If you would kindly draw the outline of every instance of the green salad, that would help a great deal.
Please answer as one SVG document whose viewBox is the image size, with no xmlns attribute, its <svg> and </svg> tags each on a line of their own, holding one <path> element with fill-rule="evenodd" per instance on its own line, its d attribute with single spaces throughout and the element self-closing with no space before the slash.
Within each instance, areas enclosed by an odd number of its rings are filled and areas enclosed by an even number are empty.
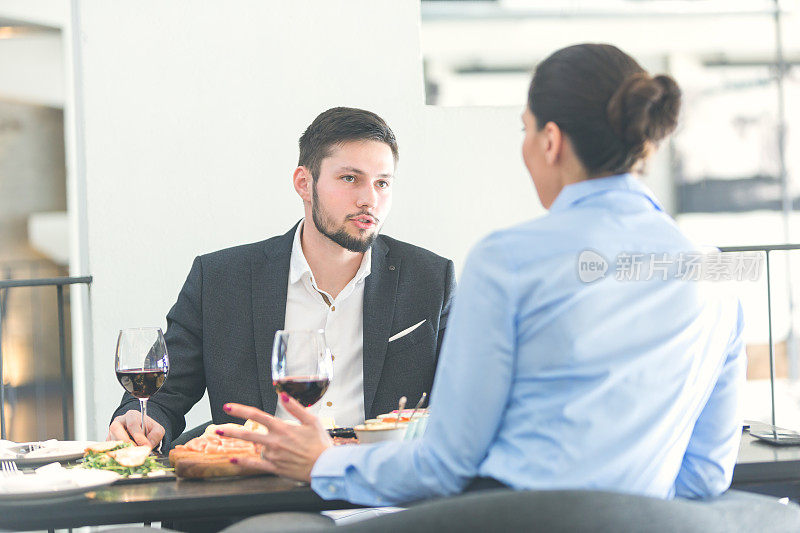
<svg viewBox="0 0 800 533">
<path fill-rule="evenodd" d="M 131 443 L 117 442 L 115 443 L 105 443 L 92 447 L 87 448 L 82 462 L 79 466 L 83 468 L 109 470 L 124 476 L 139 475 L 147 475 L 153 472 L 173 470 L 158 462 L 156 457 L 150 454 L 149 447 L 135 446 Z"/>
</svg>

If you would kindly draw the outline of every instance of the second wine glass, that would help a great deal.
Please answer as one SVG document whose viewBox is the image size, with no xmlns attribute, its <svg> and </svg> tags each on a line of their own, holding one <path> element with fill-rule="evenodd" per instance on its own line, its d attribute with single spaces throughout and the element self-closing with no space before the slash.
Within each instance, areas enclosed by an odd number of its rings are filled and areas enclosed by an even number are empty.
<svg viewBox="0 0 800 533">
<path fill-rule="evenodd" d="M 285 392 L 305 407 L 313 405 L 320 400 L 327 390 L 333 377 L 333 368 L 331 352 L 327 345 L 324 330 L 278 330 L 275 335 L 272 356 L 272 375 L 273 383 L 278 393 Z"/>
</svg>

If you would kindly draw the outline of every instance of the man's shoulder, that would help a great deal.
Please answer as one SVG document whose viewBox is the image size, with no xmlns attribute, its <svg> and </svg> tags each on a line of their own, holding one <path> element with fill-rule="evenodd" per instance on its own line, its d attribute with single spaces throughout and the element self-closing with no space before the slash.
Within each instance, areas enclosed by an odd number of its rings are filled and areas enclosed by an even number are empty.
<svg viewBox="0 0 800 533">
<path fill-rule="evenodd" d="M 392 257 L 397 257 L 405 261 L 409 261 L 420 262 L 428 264 L 446 264 L 452 261 L 424 248 L 384 235 L 380 235 L 379 239 L 388 247 L 389 253 Z"/>
<path fill-rule="evenodd" d="M 211 264 L 237 262 L 250 259 L 257 254 L 263 254 L 267 248 L 269 242 L 273 239 L 268 239 L 262 241 L 251 243 L 238 245 L 218 250 L 200 255 L 201 261 L 205 264 Z"/>
</svg>

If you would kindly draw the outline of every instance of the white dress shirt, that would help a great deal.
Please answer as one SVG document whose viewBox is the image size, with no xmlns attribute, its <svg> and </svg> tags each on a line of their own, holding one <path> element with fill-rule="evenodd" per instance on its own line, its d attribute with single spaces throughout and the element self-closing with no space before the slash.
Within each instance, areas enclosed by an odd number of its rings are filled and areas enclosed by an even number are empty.
<svg viewBox="0 0 800 533">
<path fill-rule="evenodd" d="M 291 254 L 284 330 L 309 330 L 324 329 L 327 341 L 333 355 L 333 378 L 327 391 L 320 401 L 309 409 L 316 415 L 324 419 L 333 418 L 337 426 L 350 427 L 363 422 L 365 418 L 363 380 L 363 303 L 365 279 L 371 272 L 371 249 L 365 252 L 360 266 L 354 277 L 335 298 L 318 287 L 313 274 L 302 250 L 301 235 L 304 221 L 298 225 Z M 295 419 L 278 402 L 276 417 L 289 420 Z"/>
</svg>

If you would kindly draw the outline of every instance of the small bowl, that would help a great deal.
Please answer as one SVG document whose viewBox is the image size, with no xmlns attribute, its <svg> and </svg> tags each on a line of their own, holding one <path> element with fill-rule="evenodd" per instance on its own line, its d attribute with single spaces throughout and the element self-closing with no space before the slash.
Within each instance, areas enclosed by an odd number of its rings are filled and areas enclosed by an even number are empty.
<svg viewBox="0 0 800 533">
<path fill-rule="evenodd" d="M 360 444 L 366 444 L 389 441 L 399 441 L 404 439 L 407 428 L 407 424 L 400 424 L 395 428 L 395 424 L 381 423 L 380 424 L 358 425 L 354 428 Z"/>
<path fill-rule="evenodd" d="M 378 415 L 378 422 L 385 422 L 394 424 L 398 417 L 396 413 L 392 414 L 384 414 Z M 405 415 L 401 416 L 399 420 L 401 424 L 404 423 L 408 423 L 410 420 L 409 415 Z M 365 423 L 369 425 L 370 421 L 367 421 Z"/>
<path fill-rule="evenodd" d="M 386 417 L 396 418 L 398 414 L 398 409 L 390 412 L 379 415 L 378 414 L 378 418 L 388 418 Z M 401 418 L 405 418 L 410 417 L 415 411 L 412 407 L 408 409 L 404 409 L 401 414 Z M 421 408 L 416 410 L 416 416 L 418 416 L 423 413 L 427 413 L 428 408 Z"/>
</svg>

